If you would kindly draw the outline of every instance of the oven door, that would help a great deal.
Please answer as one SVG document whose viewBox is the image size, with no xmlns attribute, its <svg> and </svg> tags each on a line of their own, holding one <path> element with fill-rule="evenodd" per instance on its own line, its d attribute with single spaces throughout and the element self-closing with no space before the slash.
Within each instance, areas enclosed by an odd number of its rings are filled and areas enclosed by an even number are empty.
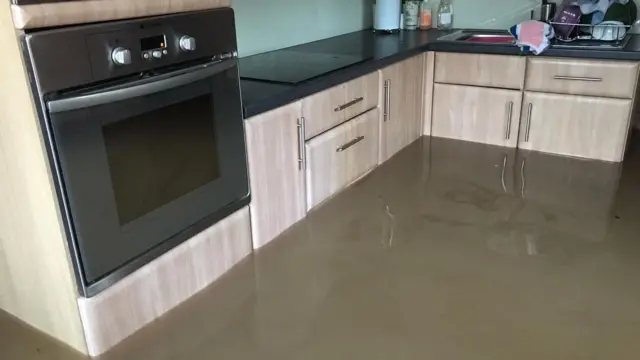
<svg viewBox="0 0 640 360">
<path fill-rule="evenodd" d="M 249 196 L 242 112 L 236 58 L 107 88 L 89 91 L 48 102 L 49 122 L 60 173 L 61 186 L 68 219 L 85 285 L 93 284 L 110 275 L 125 265 L 154 249 L 156 255 L 167 250 L 167 241 L 174 245 L 187 237 L 178 235 L 203 230 L 235 209 L 232 205 Z"/>
</svg>

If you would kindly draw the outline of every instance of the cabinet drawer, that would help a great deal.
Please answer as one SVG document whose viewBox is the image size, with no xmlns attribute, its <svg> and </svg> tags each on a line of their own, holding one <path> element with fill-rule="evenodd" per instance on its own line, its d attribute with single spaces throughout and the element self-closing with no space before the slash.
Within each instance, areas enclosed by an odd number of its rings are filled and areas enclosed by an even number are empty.
<svg viewBox="0 0 640 360">
<path fill-rule="evenodd" d="M 313 95 L 302 100 L 302 114 L 305 119 L 305 139 L 309 139 L 345 121 L 345 112 L 337 109 L 344 104 L 346 84 L 342 84 L 337 86 Z"/>
<path fill-rule="evenodd" d="M 638 64 L 633 62 L 609 61 L 576 60 L 568 59 L 537 59 L 529 58 L 528 63 L 526 81 L 526 89 L 532 91 L 549 92 L 580 95 L 590 95 L 631 99 L 634 95 L 638 74 Z"/>
<path fill-rule="evenodd" d="M 307 208 L 311 209 L 359 178 L 375 167 L 378 161 L 379 131 L 379 110 L 375 109 L 358 117 L 311 140 L 306 143 L 307 169 Z"/>
<path fill-rule="evenodd" d="M 443 53 L 436 53 L 435 76 L 435 82 L 442 83 L 482 86 L 513 89 L 522 89 L 524 79 L 526 62 L 524 57 L 497 55 L 473 54 Z"/>
<path fill-rule="evenodd" d="M 376 73 L 369 74 L 351 81 L 346 84 L 346 95 L 345 102 L 340 106 L 344 112 L 345 119 L 353 118 L 369 110 L 378 106 L 380 86 L 380 77 L 379 72 L 374 72 Z"/>
</svg>

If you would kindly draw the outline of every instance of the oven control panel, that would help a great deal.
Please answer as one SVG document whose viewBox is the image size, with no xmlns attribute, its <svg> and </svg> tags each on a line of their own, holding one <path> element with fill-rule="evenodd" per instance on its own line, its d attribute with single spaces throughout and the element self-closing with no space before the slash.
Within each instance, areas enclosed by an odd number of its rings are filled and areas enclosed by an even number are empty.
<svg viewBox="0 0 640 360">
<path fill-rule="evenodd" d="M 29 51 L 33 69 L 40 90 L 47 93 L 128 76 L 144 76 L 148 72 L 169 67 L 187 65 L 194 61 L 208 61 L 221 54 L 234 53 L 238 50 L 233 12 L 232 8 L 221 8 L 204 11 L 164 15 L 154 17 L 99 23 L 26 33 L 22 39 L 23 46 Z"/>
<path fill-rule="evenodd" d="M 166 34 L 147 37 L 140 39 L 140 54 L 141 58 L 147 61 L 152 61 L 161 59 L 169 54 L 167 39 Z M 111 59 L 114 64 L 121 66 L 130 65 L 132 62 L 132 51 L 133 50 L 121 47 L 116 47 L 111 54 Z M 180 52 L 192 52 L 196 50 L 196 39 L 193 37 L 188 35 L 184 35 L 178 39 L 178 48 Z"/>
</svg>

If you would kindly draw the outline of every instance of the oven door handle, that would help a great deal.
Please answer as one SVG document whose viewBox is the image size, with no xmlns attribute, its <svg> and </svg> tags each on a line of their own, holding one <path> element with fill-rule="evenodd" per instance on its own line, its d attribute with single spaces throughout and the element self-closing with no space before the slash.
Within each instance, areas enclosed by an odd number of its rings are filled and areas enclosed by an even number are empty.
<svg viewBox="0 0 640 360">
<path fill-rule="evenodd" d="M 50 113 L 57 113 L 81 109 L 125 100 L 156 93 L 189 84 L 206 78 L 229 69 L 237 65 L 237 58 L 220 61 L 212 62 L 176 72 L 161 75 L 153 79 L 140 80 L 125 84 L 112 87 L 99 92 L 69 98 L 54 100 L 48 102 L 48 108 Z"/>
</svg>

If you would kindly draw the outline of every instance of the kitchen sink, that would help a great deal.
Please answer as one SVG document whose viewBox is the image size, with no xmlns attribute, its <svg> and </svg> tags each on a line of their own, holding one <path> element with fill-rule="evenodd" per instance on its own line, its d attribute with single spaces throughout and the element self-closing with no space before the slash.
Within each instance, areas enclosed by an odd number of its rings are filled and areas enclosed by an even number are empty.
<svg viewBox="0 0 640 360">
<path fill-rule="evenodd" d="M 453 33 L 438 38 L 438 41 L 462 42 L 471 43 L 490 44 L 501 45 L 510 45 L 514 44 L 514 39 L 510 32 L 498 30 L 460 30 Z"/>
</svg>

